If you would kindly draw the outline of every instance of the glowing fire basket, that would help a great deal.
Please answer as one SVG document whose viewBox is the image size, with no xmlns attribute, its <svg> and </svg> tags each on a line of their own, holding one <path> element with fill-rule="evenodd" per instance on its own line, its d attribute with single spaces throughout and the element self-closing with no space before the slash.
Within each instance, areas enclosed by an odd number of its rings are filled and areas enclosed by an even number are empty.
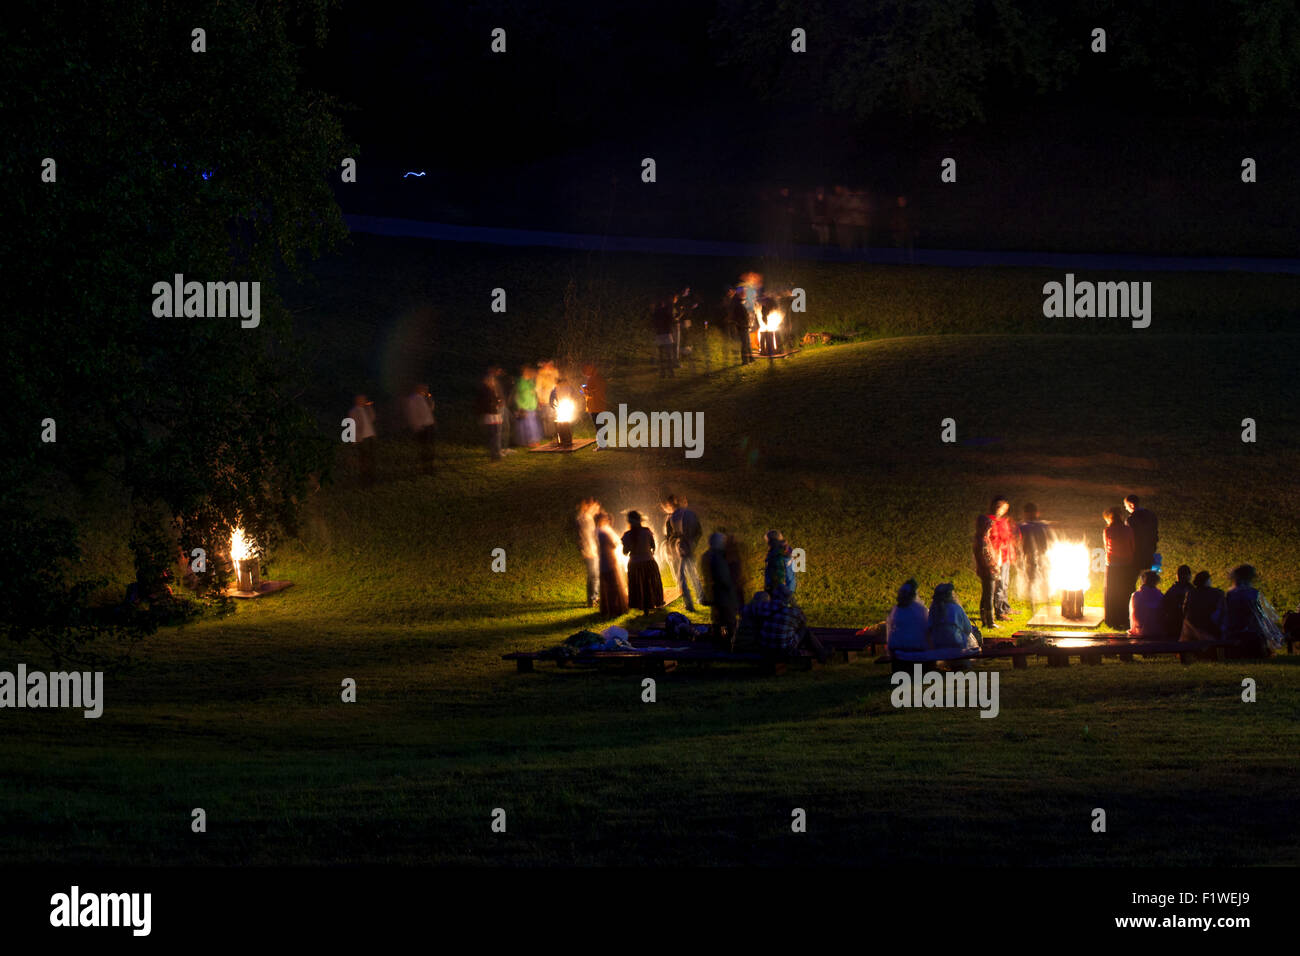
<svg viewBox="0 0 1300 956">
<path fill-rule="evenodd" d="M 230 552 L 236 579 L 236 589 L 243 592 L 257 592 L 260 588 L 261 584 L 259 563 L 250 542 L 242 528 L 237 528 L 232 531 Z"/>
<path fill-rule="evenodd" d="M 1082 620 L 1084 616 L 1084 595 L 1089 586 L 1089 573 L 1090 555 L 1085 543 L 1060 542 L 1053 543 L 1048 552 L 1050 584 L 1052 593 L 1061 592 L 1060 615 L 1070 620 Z"/>
<path fill-rule="evenodd" d="M 573 447 L 573 424 L 576 413 L 576 404 L 572 398 L 563 398 L 558 401 L 556 408 L 556 425 L 559 444 L 564 447 Z"/>
</svg>

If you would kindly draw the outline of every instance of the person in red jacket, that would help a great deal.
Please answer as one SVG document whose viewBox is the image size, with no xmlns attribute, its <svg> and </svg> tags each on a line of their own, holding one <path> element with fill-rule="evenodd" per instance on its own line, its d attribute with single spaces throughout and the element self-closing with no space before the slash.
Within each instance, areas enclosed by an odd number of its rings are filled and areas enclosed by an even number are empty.
<svg viewBox="0 0 1300 956">
<path fill-rule="evenodd" d="M 998 496 L 993 499 L 989 518 L 991 523 L 990 540 L 997 553 L 999 563 L 994 600 L 994 609 L 997 620 L 1008 620 L 1012 614 L 1009 599 L 1010 570 L 1012 563 L 1016 560 L 1018 528 L 1009 516 L 1009 502 L 1003 496 Z"/>
<path fill-rule="evenodd" d="M 1116 631 L 1127 631 L 1129 627 L 1129 599 L 1135 579 L 1135 543 L 1133 529 L 1122 522 L 1120 509 L 1108 507 L 1103 514 L 1106 525 L 1104 536 L 1107 562 L 1104 590 L 1105 624 Z"/>
</svg>

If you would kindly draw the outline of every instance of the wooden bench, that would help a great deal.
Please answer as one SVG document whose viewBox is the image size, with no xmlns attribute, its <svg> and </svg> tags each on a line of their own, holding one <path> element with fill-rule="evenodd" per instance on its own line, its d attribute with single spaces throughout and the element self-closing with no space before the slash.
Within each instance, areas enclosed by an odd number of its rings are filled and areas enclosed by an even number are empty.
<svg viewBox="0 0 1300 956">
<path fill-rule="evenodd" d="M 1225 659 L 1226 649 L 1232 646 L 1232 642 L 1224 641 L 1187 642 L 1134 638 L 1125 632 L 1107 632 L 1092 634 L 1082 634 L 1076 631 L 1017 631 L 1014 637 L 1034 642 L 1022 646 L 1031 647 L 1036 656 L 1045 657 L 1051 667 L 1068 667 L 1071 657 L 1078 657 L 1083 664 L 1100 665 L 1104 657 L 1111 656 L 1131 662 L 1135 655 L 1150 656 L 1177 654 L 1183 663 L 1189 663 L 1197 653 L 1213 652 L 1218 660 Z M 1052 644 L 1051 639 L 1087 641 L 1079 644 Z"/>
<path fill-rule="evenodd" d="M 532 672 L 537 661 L 552 661 L 561 668 L 573 665 L 594 667 L 606 670 L 632 670 L 647 673 L 666 673 L 675 669 L 679 663 L 732 663 L 757 665 L 766 673 L 781 674 L 791 670 L 809 670 L 821 666 L 815 657 L 806 651 L 787 657 L 780 657 L 758 652 L 737 652 L 721 651 L 706 645 L 684 643 L 679 647 L 659 646 L 653 649 L 589 651 L 566 655 L 550 650 L 538 652 L 515 652 L 502 655 L 502 660 L 513 660 L 519 673 Z"/>
<path fill-rule="evenodd" d="M 934 652 L 898 652 L 888 653 L 877 658 L 877 663 L 891 663 L 891 674 L 903 670 L 910 670 L 914 664 L 947 663 L 970 660 L 1011 659 L 1014 669 L 1025 669 L 1028 665 L 1027 658 L 1037 652 L 1038 647 L 1030 645 L 1016 646 L 1007 641 L 999 641 L 995 646 L 986 648 L 974 653 L 968 651 L 960 652 L 954 651 L 946 653 Z"/>
</svg>

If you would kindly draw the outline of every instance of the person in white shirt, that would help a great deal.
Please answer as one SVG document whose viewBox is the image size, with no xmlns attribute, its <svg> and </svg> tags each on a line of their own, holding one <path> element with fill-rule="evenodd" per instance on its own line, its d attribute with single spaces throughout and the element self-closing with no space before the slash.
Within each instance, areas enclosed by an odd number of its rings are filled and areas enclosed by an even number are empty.
<svg viewBox="0 0 1300 956">
<path fill-rule="evenodd" d="M 426 384 L 418 384 L 406 400 L 405 407 L 407 423 L 419 443 L 421 464 L 426 474 L 432 474 L 434 466 L 436 429 L 434 401 Z"/>
<path fill-rule="evenodd" d="M 1129 605 L 1129 616 L 1131 623 L 1129 633 L 1134 636 L 1158 639 L 1163 639 L 1165 635 L 1163 608 L 1163 594 L 1158 588 L 1161 578 L 1157 572 L 1148 570 L 1142 576 L 1142 586 L 1131 595 Z"/>
<path fill-rule="evenodd" d="M 371 487 L 374 479 L 374 461 L 376 432 L 375 427 L 375 416 L 372 402 L 364 394 L 357 394 L 354 399 L 354 404 L 347 415 L 355 422 L 354 442 L 358 450 L 358 460 L 361 484 L 365 487 Z"/>
</svg>

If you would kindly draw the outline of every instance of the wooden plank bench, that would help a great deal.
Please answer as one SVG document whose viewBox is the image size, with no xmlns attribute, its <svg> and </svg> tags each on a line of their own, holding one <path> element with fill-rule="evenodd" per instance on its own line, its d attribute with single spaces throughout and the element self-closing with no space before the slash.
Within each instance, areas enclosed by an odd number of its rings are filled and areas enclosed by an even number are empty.
<svg viewBox="0 0 1300 956">
<path fill-rule="evenodd" d="M 647 649 L 591 651 L 570 655 L 562 655 L 552 651 L 530 652 L 515 652 L 502 655 L 502 660 L 513 660 L 519 673 L 532 672 L 537 661 L 554 661 L 558 667 L 576 666 L 592 666 L 602 669 L 637 670 L 649 673 L 664 673 L 672 671 L 681 663 L 732 663 L 757 665 L 767 673 L 782 674 L 789 670 L 809 670 L 821 666 L 815 657 L 806 651 L 787 657 L 780 657 L 758 652 L 730 652 L 684 642 L 680 648 L 659 646 L 654 650 Z"/>
<path fill-rule="evenodd" d="M 1219 661 L 1225 659 L 1226 649 L 1232 646 L 1232 642 L 1224 641 L 1185 642 L 1164 640 L 1158 641 L 1132 637 L 1125 632 L 1110 632 L 1082 635 L 1077 632 L 1050 632 L 1022 631 L 1015 634 L 1016 638 L 1032 639 L 1037 643 L 1023 645 L 1032 648 L 1035 655 L 1045 657 L 1051 667 L 1068 667 L 1071 657 L 1078 657 L 1083 664 L 1100 665 L 1104 657 L 1113 656 L 1131 662 L 1135 655 L 1150 656 L 1177 654 L 1183 663 L 1190 663 L 1197 653 L 1213 651 Z M 1049 644 L 1044 638 L 1087 640 L 1087 644 Z"/>
<path fill-rule="evenodd" d="M 1010 659 L 1015 669 L 1025 669 L 1028 665 L 1027 658 L 1039 651 L 1035 645 L 1013 645 L 1006 641 L 998 641 L 994 647 L 987 647 L 976 653 L 955 651 L 942 654 L 938 652 L 899 652 L 887 653 L 877 658 L 876 663 L 891 663 L 891 674 L 903 670 L 909 670 L 916 662 L 921 664 L 973 660 Z"/>
</svg>

